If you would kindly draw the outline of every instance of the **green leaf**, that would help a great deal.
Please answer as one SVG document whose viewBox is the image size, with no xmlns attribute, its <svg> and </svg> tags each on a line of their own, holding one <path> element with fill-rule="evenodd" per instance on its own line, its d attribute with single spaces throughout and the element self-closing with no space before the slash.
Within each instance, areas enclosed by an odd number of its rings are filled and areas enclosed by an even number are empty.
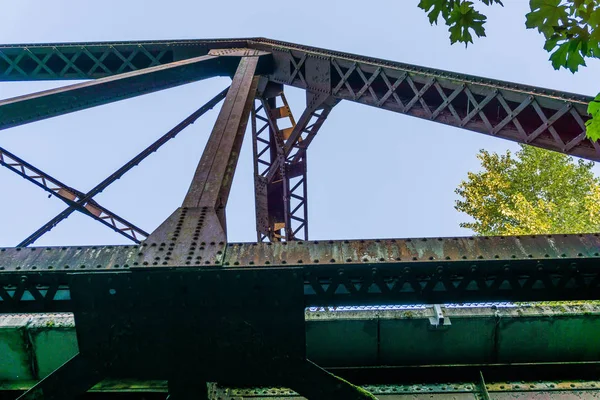
<svg viewBox="0 0 600 400">
<path fill-rule="evenodd" d="M 594 100 L 589 103 L 587 111 L 592 117 L 591 119 L 586 122 L 586 135 L 590 140 L 594 141 L 598 141 L 600 138 L 600 94 L 598 94 Z"/>
<path fill-rule="evenodd" d="M 587 111 L 592 117 L 600 117 L 600 94 L 598 94 L 594 100 L 589 103 Z"/>
<path fill-rule="evenodd" d="M 555 27 L 560 26 L 560 22 L 565 23 L 568 19 L 569 15 L 567 11 L 567 6 L 561 4 L 561 0 L 530 0 L 530 6 L 531 12 L 526 15 L 526 27 L 529 29 L 533 29 L 537 28 L 539 32 L 543 33 L 548 38 L 554 33 Z"/>
<path fill-rule="evenodd" d="M 454 0 L 421 0 L 417 6 L 422 9 L 428 13 L 429 20 L 432 25 L 438 21 L 440 13 L 444 19 L 447 19 L 449 12 L 450 7 Z"/>
<path fill-rule="evenodd" d="M 598 141 L 600 138 L 600 118 L 592 118 L 586 122 L 586 137 L 590 139 L 592 141 Z"/>
<path fill-rule="evenodd" d="M 579 66 L 585 66 L 586 64 L 580 50 L 583 42 L 575 40 L 570 42 L 568 41 L 559 45 L 556 51 L 550 55 L 550 60 L 554 68 L 558 70 L 561 66 L 567 68 L 573 73 L 578 71 Z"/>
<path fill-rule="evenodd" d="M 451 42 L 453 44 L 457 42 L 465 43 L 465 45 L 473 42 L 470 30 L 473 30 L 475 34 L 479 37 L 485 36 L 485 29 L 483 26 L 487 18 L 487 17 L 474 9 L 472 1 L 464 1 L 459 4 L 455 4 L 447 20 L 447 25 L 449 25 L 449 29 Z"/>
</svg>

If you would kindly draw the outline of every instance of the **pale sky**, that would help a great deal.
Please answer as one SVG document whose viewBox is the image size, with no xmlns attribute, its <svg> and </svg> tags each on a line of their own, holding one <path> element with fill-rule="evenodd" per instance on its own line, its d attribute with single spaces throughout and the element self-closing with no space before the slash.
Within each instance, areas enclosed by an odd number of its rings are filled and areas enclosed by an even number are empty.
<svg viewBox="0 0 600 400">
<path fill-rule="evenodd" d="M 488 8 L 487 38 L 478 39 L 467 50 L 461 45 L 450 46 L 446 26 L 430 26 L 425 13 L 417 8 L 418 0 L 377 0 L 369 2 L 319 1 L 260 3 L 245 1 L 128 1 L 105 0 L 101 3 L 73 0 L 38 1 L 30 0 L 0 0 L 3 22 L 0 26 L 0 44 L 221 38 L 259 36 L 408 63 L 590 95 L 600 92 L 600 61 L 595 60 L 576 74 L 552 70 L 539 33 L 524 28 L 527 0 L 504 0 L 505 6 Z M 342 102 L 334 109 L 309 149 L 309 222 L 311 239 L 341 239 L 470 235 L 458 225 L 468 217 L 454 210 L 454 190 L 467 173 L 480 167 L 475 156 L 480 148 L 498 152 L 518 148 L 515 143 L 349 102 Z M 0 145 L 76 189 L 87 191 L 229 84 L 230 79 L 212 79 L 31 124 L 0 132 Z M 214 109 L 96 198 L 99 203 L 150 232 L 181 203 L 217 114 Z M 14 246 L 65 208 L 65 204 L 3 167 L 0 171 L 0 246 Z M 247 132 L 227 210 L 229 241 L 255 241 L 255 232 L 251 135 Z M 126 244 L 127 240 L 89 217 L 75 213 L 37 241 L 35 245 Z M 0 83 L 0 99 L 7 98 L 73 82 Z M 303 111 L 303 92 L 286 87 L 286 94 L 296 117 Z"/>
</svg>

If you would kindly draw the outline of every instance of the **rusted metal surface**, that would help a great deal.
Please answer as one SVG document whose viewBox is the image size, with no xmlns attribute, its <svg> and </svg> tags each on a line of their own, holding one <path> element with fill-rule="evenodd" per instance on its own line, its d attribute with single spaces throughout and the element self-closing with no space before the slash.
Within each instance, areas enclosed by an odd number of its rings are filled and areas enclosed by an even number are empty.
<svg viewBox="0 0 600 400">
<path fill-rule="evenodd" d="M 0 249 L 0 282 L 20 288 L 45 284 L 47 279 L 54 285 L 68 285 L 67 275 L 74 270 L 96 272 L 134 267 L 149 267 L 165 265 L 200 266 L 220 265 L 245 269 L 302 267 L 305 281 L 305 301 L 307 305 L 333 306 L 337 305 L 399 304 L 493 301 L 528 301 L 598 299 L 600 276 L 598 266 L 600 239 L 598 235 L 552 235 L 548 236 L 405 239 L 358 241 L 247 243 L 195 242 L 194 235 L 188 244 L 177 247 L 168 242 L 147 241 L 140 246 L 125 246 L 62 248 L 22 248 Z M 179 233 L 183 236 L 196 233 L 195 220 L 200 221 L 203 209 L 199 209 L 189 221 L 185 215 Z M 0 297 L 10 302 L 0 304 L 4 312 L 18 312 L 22 302 L 0 291 Z M 39 298 L 40 303 L 32 302 L 26 307 L 47 311 L 45 302 L 53 303 L 52 299 Z M 176 216 L 174 230 L 181 219 Z M 210 252 L 215 258 L 204 257 Z M 65 301 L 61 307 L 69 307 Z"/>
<path fill-rule="evenodd" d="M 145 252 L 140 252 L 142 259 L 141 266 L 157 265 L 164 266 L 183 266 L 220 265 L 224 255 L 226 236 L 226 227 L 225 210 L 247 123 L 258 80 L 254 76 L 258 63 L 258 57 L 246 57 L 241 61 L 200 161 L 187 194 L 181 206 L 149 236 L 148 242 L 162 244 L 157 249 L 152 246 Z"/>
<path fill-rule="evenodd" d="M 257 212 L 257 240 L 282 241 L 294 240 L 298 232 L 303 230 L 302 236 L 307 237 L 307 218 L 305 197 L 301 186 L 298 192 L 302 193 L 299 197 L 292 189 L 297 189 L 306 179 L 305 167 L 299 175 L 300 182 L 296 187 L 292 188 L 292 178 L 299 178 L 290 175 L 283 151 L 286 140 L 297 125 L 287 102 L 281 85 L 272 85 L 263 80 L 263 85 L 259 85 L 258 98 L 254 106 L 252 116 L 254 160 Z M 292 195 L 300 199 L 300 204 L 296 209 L 292 209 Z M 291 222 L 294 218 L 301 222 L 295 233 Z M 268 178 L 269 172 L 273 172 L 272 178 Z"/>
<path fill-rule="evenodd" d="M 248 39 L 111 43 L 80 43 L 45 45 L 18 45 L 0 46 L 0 78 L 13 80 L 62 79 L 66 77 L 105 76 L 128 70 L 134 70 L 145 64 L 125 63 L 122 56 L 108 66 L 101 61 L 122 51 L 144 53 L 140 58 L 152 66 L 209 53 L 210 49 L 248 47 L 272 53 L 274 70 L 268 77 L 273 81 L 331 95 L 338 99 L 350 100 L 523 143 L 530 144 L 594 160 L 600 160 L 600 145 L 585 138 L 585 122 L 589 117 L 585 109 L 592 97 L 418 66 L 262 38 Z M 58 68 L 47 58 L 63 60 L 57 66 L 68 65 L 68 68 Z M 148 57 L 145 53 L 146 47 L 152 48 L 156 56 Z M 62 52 L 72 54 L 73 60 L 61 56 Z M 77 67 L 77 53 L 82 63 L 81 68 Z"/>
<path fill-rule="evenodd" d="M 587 139 L 585 135 L 585 122 L 589 117 L 586 110 L 591 97 L 462 74 L 396 62 L 267 39 L 248 40 L 248 47 L 272 51 L 276 68 L 268 77 L 273 81 L 331 95 L 338 99 L 353 101 L 518 142 L 525 143 L 594 160 L 600 160 L 600 145 Z"/>
<path fill-rule="evenodd" d="M 253 266 L 292 264 L 350 264 L 411 263 L 436 264 L 452 261 L 467 261 L 472 263 L 481 260 L 493 261 L 536 260 L 591 258 L 600 257 L 600 234 L 576 234 L 574 235 L 544 235 L 522 236 L 421 238 L 407 239 L 304 241 L 289 243 L 248 243 L 230 244 L 227 261 L 232 265 Z"/>
<path fill-rule="evenodd" d="M 224 264 L 235 266 L 265 266 L 304 265 L 307 305 L 397 304 L 516 300 L 541 300 L 545 297 L 565 300 L 574 298 L 587 299 L 595 298 L 599 279 L 596 269 L 600 240 L 597 235 L 554 235 L 548 236 L 455 238 L 305 242 L 242 244 L 230 244 Z"/>
<path fill-rule="evenodd" d="M 307 93 L 307 106 L 297 123 L 284 95 L 283 86 L 264 81 L 259 85 L 258 96 L 252 114 L 253 149 L 255 178 L 255 194 L 258 241 L 275 241 L 308 240 L 307 152 L 308 146 L 317 133 L 337 101 L 329 96 L 318 93 Z"/>
</svg>

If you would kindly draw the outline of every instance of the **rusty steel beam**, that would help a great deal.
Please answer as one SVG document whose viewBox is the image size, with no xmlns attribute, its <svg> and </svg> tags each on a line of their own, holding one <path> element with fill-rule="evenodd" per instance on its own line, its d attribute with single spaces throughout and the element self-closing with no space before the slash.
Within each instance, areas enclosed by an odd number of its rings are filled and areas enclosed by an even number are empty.
<svg viewBox="0 0 600 400">
<path fill-rule="evenodd" d="M 257 241 L 283 241 L 295 240 L 296 236 L 292 230 L 291 222 L 292 218 L 290 185 L 292 177 L 286 164 L 284 151 L 285 141 L 296 127 L 296 122 L 284 94 L 282 85 L 273 85 L 263 79 L 257 93 L 258 97 L 252 111 L 253 148 L 257 234 Z M 306 176 L 305 163 L 300 168 L 296 168 L 296 176 L 305 182 Z M 301 222 L 298 232 L 307 226 L 307 217 L 303 214 L 304 218 L 298 218 Z M 304 229 L 304 239 L 307 240 L 307 229 Z M 306 202 L 302 201 L 301 206 L 305 206 Z M 301 196 L 302 200 L 306 198 Z"/>
<path fill-rule="evenodd" d="M 587 104 L 594 98 L 575 94 L 445 71 L 402 63 L 266 39 L 248 40 L 248 47 L 272 51 L 275 66 L 268 78 L 272 81 L 330 95 L 340 100 L 348 100 L 493 136 L 593 160 L 600 161 L 600 144 L 591 141 L 585 137 L 585 121 L 590 118 L 587 114 Z"/>
<path fill-rule="evenodd" d="M 225 89 L 214 97 L 160 138 L 137 155 L 111 175 L 88 192 L 88 193 L 79 195 L 77 199 L 73 200 L 69 207 L 63 211 L 32 234 L 21 242 L 17 247 L 24 247 L 33 243 L 40 237 L 49 231 L 60 222 L 69 216 L 73 211 L 79 207 L 84 207 L 92 202 L 92 206 L 96 204 L 92 199 L 95 196 L 100 193 L 111 184 L 122 177 L 126 173 L 137 165 L 167 142 L 179 134 L 184 129 L 195 122 L 199 118 L 219 103 L 225 96 L 228 89 Z M 144 232 L 145 236 L 149 235 Z"/>
<path fill-rule="evenodd" d="M 308 240 L 307 151 L 308 146 L 317 133 L 337 101 L 328 96 L 317 93 L 307 93 L 307 105 L 297 123 L 287 102 L 282 85 L 274 84 L 263 80 L 259 86 L 258 97 L 252 112 L 252 123 L 257 237 L 258 241 L 275 241 Z"/>
<path fill-rule="evenodd" d="M 137 243 L 146 238 L 149 234 L 141 229 L 102 206 L 93 200 L 91 200 L 84 204 L 79 204 L 78 200 L 85 196 L 83 193 L 66 185 L 44 172 L 35 167 L 7 150 L 0 147 L 0 165 L 2 165 L 43 189 L 52 195 L 55 196 L 84 214 L 89 216 L 131 240 Z"/>
<path fill-rule="evenodd" d="M 80 360 L 108 367 L 112 376 L 170 379 L 171 396 L 188 399 L 192 393 L 183 389 L 190 381 L 230 381 L 238 385 L 285 385 L 308 397 L 347 398 L 373 398 L 366 391 L 336 377 L 306 359 L 305 306 L 370 305 L 494 301 L 597 300 L 600 292 L 600 235 L 561 235 L 514 237 L 440 238 L 310 242 L 293 240 L 297 232 L 306 228 L 306 149 L 334 105 L 343 99 L 600 161 L 600 145 L 585 139 L 585 108 L 591 98 L 369 58 L 259 38 L 227 41 L 189 42 L 187 56 L 168 54 L 170 43 L 145 43 L 132 50 L 132 43 L 84 45 L 70 58 L 64 54 L 75 46 L 0 46 L 0 75 L 7 80 L 73 78 L 73 73 L 98 80 L 0 102 L 0 129 L 10 127 L 218 75 L 236 75 L 182 205 L 140 246 L 0 249 L 0 312 L 75 311 Z M 265 180 L 267 198 L 257 202 L 259 208 L 266 204 L 268 238 L 276 239 L 272 215 L 283 209 L 283 232 L 276 243 L 227 244 L 225 210 L 250 109 L 262 75 L 260 106 L 253 109 L 253 125 L 256 177 Z M 84 371 L 68 363 L 22 397 L 75 395 L 93 384 L 94 368 Z M 150 154 L 148 148 L 29 238 L 30 243 Z M 307 89 L 307 107 L 297 124 L 283 95 L 283 84 Z M 296 230 L 291 219 L 300 209 L 305 214 Z M 281 184 L 273 202 L 267 185 Z M 277 121 L 288 117 L 292 127 L 282 128 Z M 259 170 L 261 154 L 267 154 L 266 169 Z M 100 57 L 88 51 L 95 46 L 104 48 Z M 480 373 L 483 398 L 489 389 Z M 435 325 L 444 319 L 439 305 Z M 78 385 L 64 386 L 80 374 Z M 272 330 L 273 318 L 280 322 L 279 330 Z M 257 179 L 257 199 L 262 186 Z M 144 46 L 154 46 L 155 55 Z M 262 139 L 266 149 L 257 148 Z M 293 196 L 299 187 L 303 195 Z M 197 365 L 197 359 L 211 360 Z M 182 129 L 193 120 L 178 125 Z"/>
<path fill-rule="evenodd" d="M 563 235 L 504 237 L 479 237 L 367 240 L 310 242 L 296 241 L 277 243 L 241 243 L 195 242 L 194 250 L 181 246 L 173 246 L 169 240 L 162 242 L 149 241 L 139 246 L 0 249 L 0 312 L 68 311 L 72 309 L 68 294 L 71 273 L 75 270 L 92 274 L 96 272 L 116 272 L 136 267 L 154 268 L 170 261 L 171 265 L 196 265 L 196 254 L 221 252 L 218 263 L 226 269 L 234 269 L 242 275 L 255 270 L 301 268 L 304 278 L 304 301 L 307 306 L 363 305 L 382 304 L 439 304 L 455 302 L 585 300 L 599 299 L 600 287 L 600 235 Z M 138 274 L 145 272 L 143 268 L 134 268 Z"/>
<path fill-rule="evenodd" d="M 226 215 L 225 210 L 239 155 L 258 81 L 255 75 L 260 55 L 255 54 L 243 58 L 240 62 L 210 137 L 203 152 L 190 186 L 181 206 L 158 227 L 147 240 L 156 243 L 169 243 L 167 252 L 154 249 L 144 252 L 144 260 L 142 266 L 147 264 L 170 266 L 197 266 L 203 264 L 221 264 L 226 238 Z"/>
</svg>

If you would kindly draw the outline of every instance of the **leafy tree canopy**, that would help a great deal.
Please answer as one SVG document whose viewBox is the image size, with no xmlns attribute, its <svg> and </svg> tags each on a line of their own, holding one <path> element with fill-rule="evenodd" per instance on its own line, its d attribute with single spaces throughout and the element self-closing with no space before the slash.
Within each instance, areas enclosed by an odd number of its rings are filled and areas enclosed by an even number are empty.
<svg viewBox="0 0 600 400">
<path fill-rule="evenodd" d="M 545 37 L 544 49 L 550 53 L 550 61 L 555 69 L 566 68 L 575 73 L 581 66 L 586 66 L 586 59 L 595 58 L 600 58 L 600 0 L 529 0 L 530 10 L 525 17 L 525 25 L 527 29 L 535 29 Z M 478 0 L 477 4 L 472 1 L 464 0 L 420 0 L 418 6 L 426 12 L 431 24 L 437 24 L 441 17 L 449 28 L 451 44 L 464 42 L 465 46 L 473 42 L 473 33 L 478 37 L 486 36 L 485 25 L 487 17 L 477 10 L 476 6 L 504 6 L 501 0 Z M 588 112 L 593 118 L 587 122 L 587 137 L 594 141 L 600 139 L 600 94 L 596 99 L 597 103 L 591 102 Z"/>
<path fill-rule="evenodd" d="M 476 173 L 468 172 L 468 179 L 462 182 L 455 192 L 462 198 L 456 202 L 455 209 L 471 216 L 475 222 L 462 223 L 461 227 L 469 228 L 481 235 L 509 235 L 600 232 L 600 179 L 596 178 L 591 169 L 594 163 L 581 160 L 575 161 L 569 156 L 529 146 L 522 145 L 521 150 L 513 154 L 509 150 L 504 154 L 496 154 L 481 150 L 478 155 L 483 171 Z"/>
</svg>

